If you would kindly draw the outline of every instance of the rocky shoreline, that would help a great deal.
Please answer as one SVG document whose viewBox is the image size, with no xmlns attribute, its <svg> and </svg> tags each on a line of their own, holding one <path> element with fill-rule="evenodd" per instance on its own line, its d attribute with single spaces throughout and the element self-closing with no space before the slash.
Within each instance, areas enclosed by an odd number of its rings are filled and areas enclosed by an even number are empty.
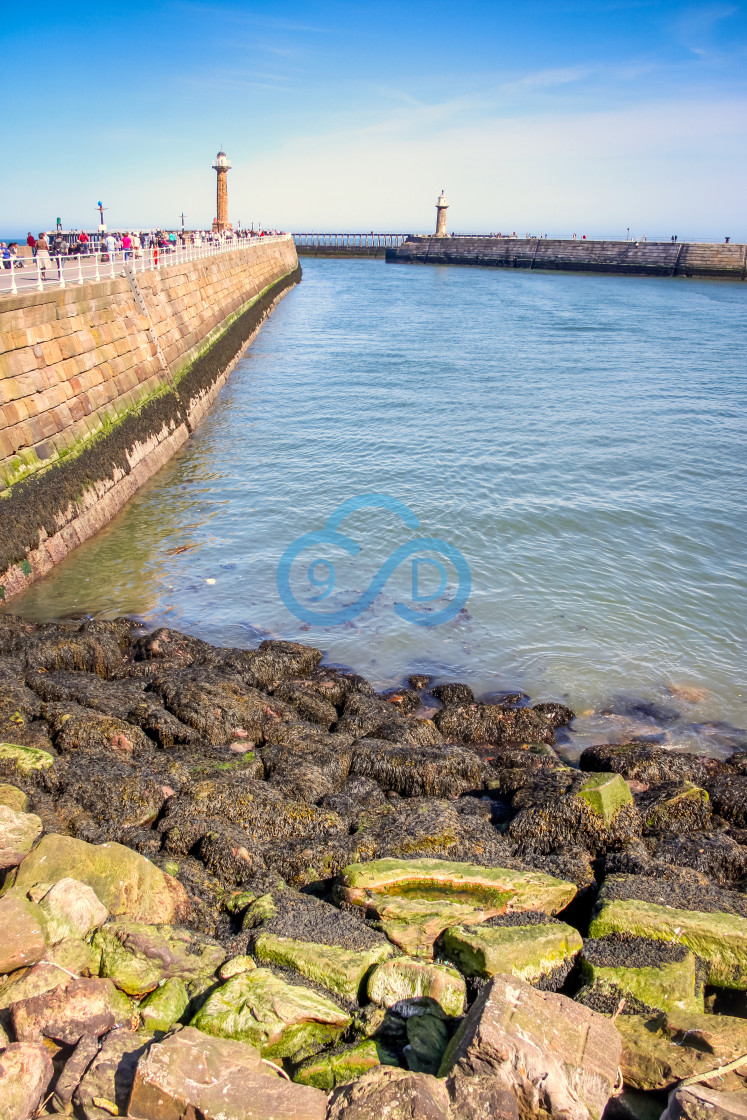
<svg viewBox="0 0 747 1120">
<path fill-rule="evenodd" d="M 418 675 L 400 689 L 379 693 L 356 673 L 323 665 L 321 651 L 295 643 L 267 640 L 256 650 L 221 649 L 164 627 L 149 634 L 130 619 L 34 625 L 7 614 L 0 626 L 0 1120 L 64 1113 L 90 1120 L 126 1115 L 134 1120 L 517 1120 L 535 1116 L 572 1120 L 673 1120 L 747 1116 L 747 745 L 725 760 L 686 754 L 645 742 L 589 747 L 574 768 L 555 750 L 556 732 L 575 718 L 571 709 L 515 695 L 480 704 L 465 684 L 437 685 Z"/>
</svg>

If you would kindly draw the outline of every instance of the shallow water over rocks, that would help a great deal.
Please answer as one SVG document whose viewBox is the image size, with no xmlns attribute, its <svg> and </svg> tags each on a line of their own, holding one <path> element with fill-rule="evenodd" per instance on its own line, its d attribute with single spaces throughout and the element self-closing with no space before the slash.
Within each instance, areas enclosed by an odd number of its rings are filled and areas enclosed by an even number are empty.
<svg viewBox="0 0 747 1120">
<path fill-rule="evenodd" d="M 747 461 L 740 442 L 746 424 L 747 291 L 740 285 L 672 280 L 523 273 L 308 259 L 302 284 L 280 304 L 194 438 L 105 531 L 9 607 L 35 620 L 89 613 L 111 617 L 127 612 L 228 646 L 254 646 L 267 635 L 302 640 L 324 648 L 329 661 L 348 664 L 380 687 L 399 683 L 413 671 L 470 684 L 477 695 L 524 690 L 534 701 L 561 700 L 581 713 L 564 746 L 572 756 L 591 743 L 641 738 L 726 756 L 747 739 L 747 683 L 744 672 Z M 335 548 L 322 554 L 336 566 L 334 589 L 311 608 L 311 596 L 328 590 L 329 570 L 305 571 L 320 549 L 293 572 L 293 590 L 308 609 L 339 610 L 359 597 L 390 554 L 415 536 L 439 538 L 463 553 L 472 573 L 467 609 L 436 628 L 413 625 L 393 611 L 395 602 L 412 602 L 410 561 L 401 564 L 370 607 L 340 626 L 310 627 L 284 607 L 275 584 L 278 560 L 297 536 L 320 528 L 341 502 L 365 493 L 386 494 L 406 504 L 421 523 L 415 533 L 390 509 L 360 509 L 347 518 L 343 529 L 362 547 L 355 557 Z M 447 589 L 423 610 L 444 606 L 457 585 L 449 564 Z M 435 569 L 423 568 L 421 593 L 432 593 Z"/>
</svg>

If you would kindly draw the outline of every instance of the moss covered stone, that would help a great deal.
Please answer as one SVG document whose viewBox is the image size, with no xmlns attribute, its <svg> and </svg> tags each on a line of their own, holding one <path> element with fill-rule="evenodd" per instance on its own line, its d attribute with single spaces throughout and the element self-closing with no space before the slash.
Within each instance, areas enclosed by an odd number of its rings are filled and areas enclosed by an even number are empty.
<svg viewBox="0 0 747 1120">
<path fill-rule="evenodd" d="M 144 1028 L 151 1032 L 168 1030 L 181 1019 L 189 1003 L 189 995 L 184 981 L 176 976 L 163 982 L 141 1002 L 138 1009 Z"/>
<path fill-rule="evenodd" d="M 232 978 L 211 993 L 190 1024 L 210 1035 L 244 1041 L 258 1048 L 264 1057 L 274 1060 L 285 1058 L 299 1062 L 335 1042 L 351 1023 L 352 1019 L 335 1004 L 307 988 L 289 984 L 268 969 L 261 968 Z"/>
<path fill-rule="evenodd" d="M 737 915 L 719 912 L 710 913 L 677 909 L 632 899 L 604 901 L 590 924 L 589 932 L 591 937 L 598 938 L 616 934 L 639 937 L 685 945 L 705 962 L 709 984 L 726 988 L 747 989 L 747 919 Z"/>
<path fill-rule="evenodd" d="M 151 926 L 138 922 L 121 921 L 111 923 L 100 928 L 94 936 L 94 947 L 101 951 L 101 975 L 111 978 L 119 989 L 133 996 L 142 996 L 153 990 L 165 979 L 176 977 L 189 981 L 199 981 L 213 976 L 226 957 L 225 950 L 216 942 L 186 930 L 175 929 L 169 926 Z"/>
<path fill-rule="evenodd" d="M 46 751 L 35 748 L 7 742 L 0 742 L 0 764 L 11 765 L 20 773 L 27 773 L 48 768 L 54 764 L 54 757 Z"/>
<path fill-rule="evenodd" d="M 443 964 L 433 964 L 406 958 L 398 958 L 379 965 L 369 977 L 367 987 L 368 996 L 371 1001 L 384 1007 L 390 1007 L 402 1000 L 424 997 L 429 997 L 435 1000 L 447 1015 L 456 1016 L 463 1014 L 466 996 L 466 987 L 464 979 L 456 969 Z"/>
<path fill-rule="evenodd" d="M 375 1040 L 367 1040 L 354 1047 L 332 1054 L 309 1059 L 294 1073 L 294 1081 L 329 1092 L 337 1086 L 356 1079 L 361 1076 L 368 1070 L 381 1065 L 395 1066 L 399 1064 L 396 1055 Z"/>
<path fill-rule="evenodd" d="M 465 975 L 486 978 L 499 974 L 509 974 L 534 984 L 564 965 L 580 951 L 583 943 L 579 932 L 563 922 L 520 926 L 487 927 L 481 926 L 458 926 L 447 930 L 444 935 L 444 950 Z"/>
<path fill-rule="evenodd" d="M 270 933 L 262 933 L 254 939 L 254 954 L 259 961 L 293 969 L 309 979 L 350 1000 L 357 999 L 362 981 L 370 968 L 391 956 L 394 951 L 391 945 L 384 943 L 369 949 L 353 950 L 274 935 Z"/>
<path fill-rule="evenodd" d="M 681 1080 L 720 1068 L 747 1053 L 747 1020 L 724 1015 L 688 1014 L 677 1011 L 653 1018 L 635 1015 L 620 1015 L 615 1024 L 624 1042 L 620 1066 L 626 1085 L 639 1090 L 667 1090 Z M 747 1083 L 747 1067 L 742 1066 L 735 1071 L 704 1080 L 704 1085 L 729 1091 L 744 1089 Z"/>
<path fill-rule="evenodd" d="M 576 795 L 586 802 L 592 810 L 600 815 L 608 824 L 622 807 L 633 802 L 631 791 L 623 777 L 619 774 L 613 773 L 597 773 L 589 777 Z"/>
<path fill-rule="evenodd" d="M 4 806 L 20 812 L 26 812 L 29 804 L 29 799 L 27 794 L 17 787 L 11 784 L 5 783 L 0 783 L 0 806 Z"/>
<path fill-rule="evenodd" d="M 582 957 L 582 972 L 589 989 L 584 1002 L 596 1008 L 595 999 L 601 1000 L 600 1011 L 606 1003 L 610 1008 L 624 997 L 631 1003 L 639 1003 L 653 1010 L 668 1011 L 674 1009 L 685 1012 L 704 1013 L 703 989 L 698 977 L 696 955 L 690 951 L 683 951 L 679 960 L 664 960 L 657 964 L 638 967 L 628 965 L 607 963 L 594 949 L 601 943 L 588 942 Z"/>
</svg>

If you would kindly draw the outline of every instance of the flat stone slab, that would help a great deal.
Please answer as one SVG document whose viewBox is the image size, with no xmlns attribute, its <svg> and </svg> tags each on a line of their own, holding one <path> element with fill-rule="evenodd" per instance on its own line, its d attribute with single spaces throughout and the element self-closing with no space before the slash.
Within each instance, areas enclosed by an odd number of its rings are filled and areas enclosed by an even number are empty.
<svg viewBox="0 0 747 1120">
<path fill-rule="evenodd" d="M 435 1000 L 449 1017 L 463 1015 L 466 996 L 466 986 L 463 976 L 454 968 L 440 964 L 433 964 L 407 958 L 398 958 L 379 965 L 370 975 L 367 985 L 368 996 L 371 1001 L 384 1007 L 390 1007 L 402 1000 L 427 997 Z"/>
<path fill-rule="evenodd" d="M 364 977 L 372 967 L 391 956 L 394 950 L 390 944 L 384 943 L 367 950 L 353 950 L 277 936 L 269 933 L 261 933 L 254 939 L 254 954 L 260 962 L 277 965 L 295 970 L 307 978 L 350 1000 L 356 1000 Z"/>
<path fill-rule="evenodd" d="M 244 1043 L 211 1037 L 193 1028 L 188 1027 L 151 1046 L 147 1054 L 138 1063 L 127 1114 L 133 1120 L 152 1120 L 156 1117 L 170 1118 L 198 1116 L 203 1120 L 324 1120 L 326 1113 L 326 1094 L 312 1087 L 296 1084 L 276 1075 L 262 1062 L 256 1049 Z"/>
<path fill-rule="evenodd" d="M 177 922 L 188 915 L 189 905 L 187 895 L 181 884 L 138 853 L 117 843 L 96 845 L 65 835 L 47 834 L 20 866 L 11 891 L 13 895 L 41 897 L 52 885 L 64 878 L 72 878 L 89 886 L 112 916 L 126 915 L 132 919 L 148 923 L 164 923 Z"/>
<path fill-rule="evenodd" d="M 268 969 L 260 968 L 233 977 L 211 993 L 190 1024 L 196 1028 L 214 1036 L 245 1042 L 258 1048 L 263 1056 L 273 1060 L 285 1058 L 298 1062 L 336 1041 L 353 1020 L 335 1004 L 308 988 L 289 984 Z"/>
<path fill-rule="evenodd" d="M 747 989 L 747 919 L 731 914 L 681 910 L 637 900 L 603 901 L 597 914 L 593 917 L 589 930 L 590 937 L 599 938 L 618 933 L 685 945 L 704 961 L 708 971 L 708 983 L 716 986 L 742 990 Z"/>
<path fill-rule="evenodd" d="M 605 954 L 605 942 L 588 941 L 584 948 L 582 963 L 583 976 L 589 987 L 589 1002 L 599 1010 L 606 1010 L 593 1002 L 595 998 L 607 999 L 613 1004 L 624 998 L 640 1003 L 653 1010 L 704 1013 L 704 1002 L 702 986 L 698 981 L 695 953 L 683 951 L 679 960 L 663 960 L 657 964 L 636 966 L 625 964 L 623 956 L 621 963 L 612 963 L 619 943 L 613 941 L 609 947 L 610 953 Z"/>
<path fill-rule="evenodd" d="M 600 1120 L 616 1080 L 622 1047 L 621 1037 L 610 1020 L 561 995 L 538 990 L 513 977 L 498 976 L 485 985 L 447 1049 L 438 1076 L 453 1079 L 473 1077 L 492 1081 L 496 1086 L 510 1091 L 518 1099 L 520 1115 L 536 1115 L 540 1109 L 558 1120 Z"/>
<path fill-rule="evenodd" d="M 444 949 L 448 957 L 454 961 L 465 975 L 486 978 L 501 974 L 509 974 L 534 984 L 571 960 L 582 949 L 583 941 L 577 930 L 563 922 L 522 926 L 487 927 L 478 925 L 453 927 L 444 933 Z"/>
</svg>

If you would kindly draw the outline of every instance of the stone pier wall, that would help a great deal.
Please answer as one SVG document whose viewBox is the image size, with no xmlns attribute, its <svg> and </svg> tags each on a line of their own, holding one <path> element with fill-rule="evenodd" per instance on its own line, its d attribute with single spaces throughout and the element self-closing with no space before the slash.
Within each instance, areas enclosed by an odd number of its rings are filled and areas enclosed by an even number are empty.
<svg viewBox="0 0 747 1120">
<path fill-rule="evenodd" d="M 12 597 L 107 523 L 138 488 L 174 454 L 206 412 L 234 364 L 278 299 L 300 278 L 295 244 L 289 239 L 256 243 L 216 256 L 114 280 L 0 298 L 0 600 Z"/>
<path fill-rule="evenodd" d="M 570 240 L 457 237 L 432 237 L 412 237 L 398 247 L 386 250 L 386 259 L 391 262 L 472 265 L 494 267 L 665 276 L 743 280 L 747 277 L 747 244 L 676 243 L 666 242 L 623 242 Z"/>
</svg>

